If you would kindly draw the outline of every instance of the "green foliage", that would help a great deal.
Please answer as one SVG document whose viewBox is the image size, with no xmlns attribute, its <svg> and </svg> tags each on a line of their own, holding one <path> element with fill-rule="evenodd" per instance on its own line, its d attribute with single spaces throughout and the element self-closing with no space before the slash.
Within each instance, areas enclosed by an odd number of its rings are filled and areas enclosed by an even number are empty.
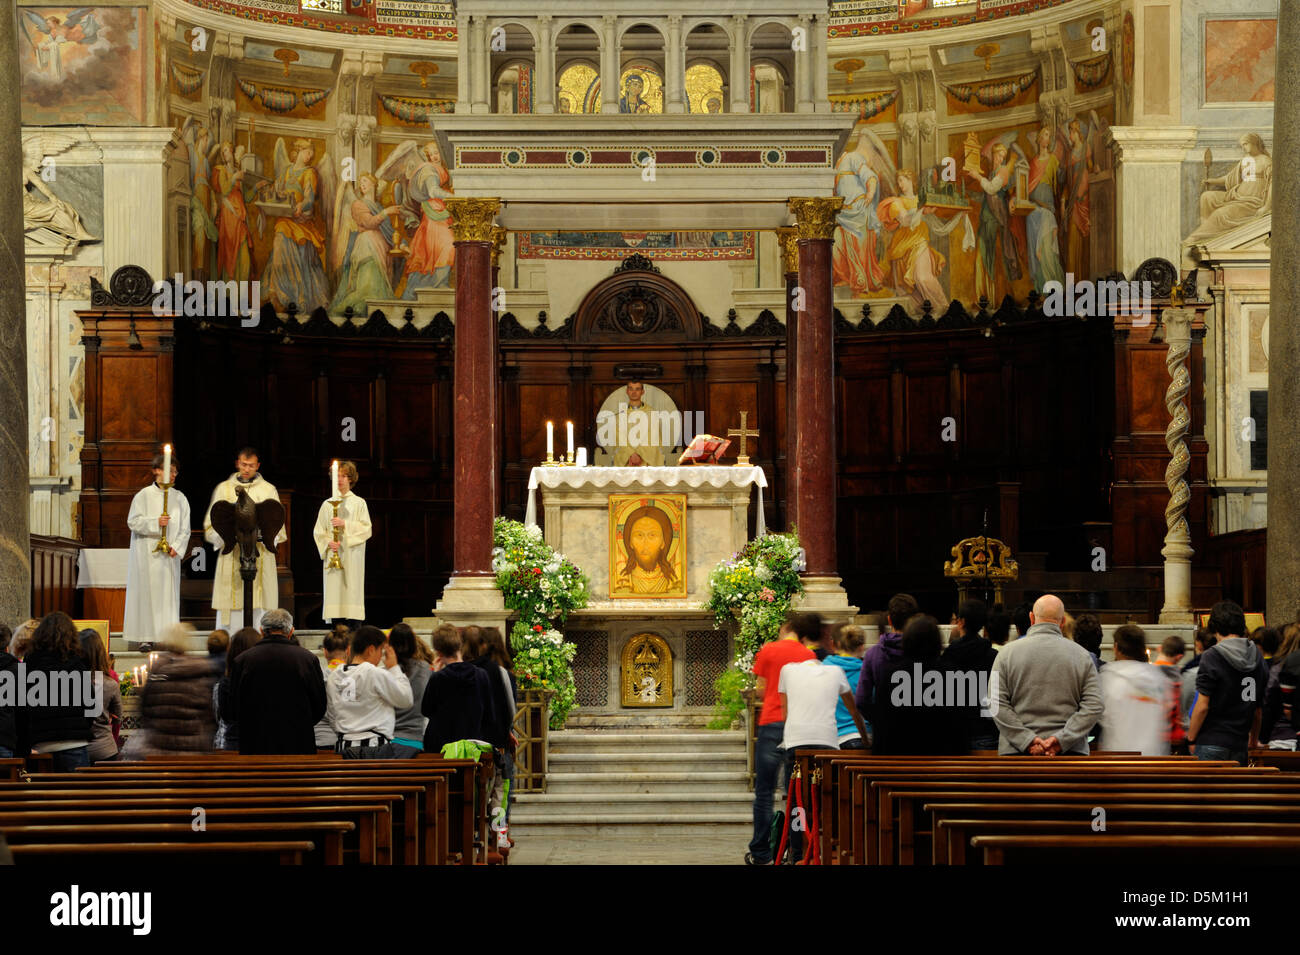
<svg viewBox="0 0 1300 955">
<path fill-rule="evenodd" d="M 565 641 L 560 629 L 571 611 L 585 607 L 588 601 L 588 579 L 574 564 L 545 544 L 537 527 L 526 527 L 521 523 L 498 517 L 494 523 L 493 567 L 507 607 L 520 615 L 510 634 L 516 672 L 521 686 L 526 689 L 546 689 L 556 691 L 550 705 L 550 727 L 561 729 L 576 701 L 576 692 L 571 665 L 577 646 Z"/>
<path fill-rule="evenodd" d="M 748 542 L 740 552 L 715 566 L 709 577 L 710 595 L 705 607 L 714 613 L 716 622 L 721 628 L 738 622 L 734 667 L 743 672 L 751 671 L 754 655 L 763 644 L 776 638 L 794 597 L 804 592 L 799 573 L 803 565 L 803 554 L 796 532 L 788 533 L 767 535 Z"/>
<path fill-rule="evenodd" d="M 744 713 L 746 702 L 741 694 L 749 685 L 751 676 L 733 667 L 729 667 L 715 679 L 714 685 L 717 701 L 712 718 L 708 725 L 710 729 L 730 729 L 736 719 Z"/>
</svg>

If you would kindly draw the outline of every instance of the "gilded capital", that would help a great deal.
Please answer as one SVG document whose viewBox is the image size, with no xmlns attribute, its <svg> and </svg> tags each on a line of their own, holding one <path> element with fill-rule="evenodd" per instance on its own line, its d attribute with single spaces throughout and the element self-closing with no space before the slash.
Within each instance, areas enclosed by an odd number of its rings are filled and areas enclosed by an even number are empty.
<svg viewBox="0 0 1300 955">
<path fill-rule="evenodd" d="M 491 254 L 491 263 L 494 268 L 498 265 L 500 255 L 507 242 L 508 236 L 508 232 L 504 227 L 498 226 L 494 226 L 492 230 L 492 236 L 493 246 Z"/>
<path fill-rule="evenodd" d="M 816 239 L 833 240 L 836 215 L 844 203 L 843 196 L 832 197 L 798 197 L 789 199 L 788 208 L 796 218 L 796 229 L 799 240 Z"/>
<path fill-rule="evenodd" d="M 501 201 L 497 198 L 448 198 L 445 203 L 447 210 L 453 218 L 452 230 L 455 242 L 468 241 L 494 242 L 494 219 L 501 209 Z"/>
<path fill-rule="evenodd" d="M 796 227 L 782 227 L 775 230 L 779 244 L 783 275 L 797 274 L 799 270 L 799 263 L 797 241 L 799 236 Z"/>
</svg>

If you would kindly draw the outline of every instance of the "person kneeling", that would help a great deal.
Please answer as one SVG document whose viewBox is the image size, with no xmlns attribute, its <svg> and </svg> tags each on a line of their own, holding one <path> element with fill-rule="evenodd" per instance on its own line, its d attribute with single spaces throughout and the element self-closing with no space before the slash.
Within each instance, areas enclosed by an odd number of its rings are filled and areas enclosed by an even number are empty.
<svg viewBox="0 0 1300 955">
<path fill-rule="evenodd" d="M 372 626 L 362 626 L 355 631 L 351 645 L 351 662 L 332 671 L 327 682 L 328 715 L 337 732 L 335 750 L 346 758 L 409 758 L 418 754 L 414 749 L 392 743 L 396 710 L 411 706 L 413 699 L 410 683 L 397 662 L 396 654 L 381 630 Z"/>
</svg>

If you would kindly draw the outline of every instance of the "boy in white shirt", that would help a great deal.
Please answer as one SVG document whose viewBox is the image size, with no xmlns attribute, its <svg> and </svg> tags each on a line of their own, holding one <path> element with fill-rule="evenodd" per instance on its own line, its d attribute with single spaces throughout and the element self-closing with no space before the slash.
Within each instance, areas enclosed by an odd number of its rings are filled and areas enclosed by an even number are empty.
<svg viewBox="0 0 1300 955">
<path fill-rule="evenodd" d="M 1102 744 L 1106 750 L 1136 751 L 1145 756 L 1164 756 L 1170 753 L 1170 716 L 1176 692 L 1160 668 L 1148 663 L 1144 632 L 1136 625 L 1124 625 L 1114 633 L 1114 662 L 1108 663 L 1100 672 L 1099 679 L 1104 708 L 1100 721 Z"/>
<path fill-rule="evenodd" d="M 412 706 L 413 698 L 410 682 L 398 664 L 395 652 L 380 629 L 363 625 L 354 632 L 351 647 L 351 662 L 336 669 L 330 674 L 326 684 L 328 706 L 327 715 L 337 732 L 336 750 L 346 758 L 408 758 L 417 754 L 413 749 L 392 744 L 396 710 Z"/>
<path fill-rule="evenodd" d="M 842 702 L 852 717 L 859 733 L 864 739 L 868 732 L 843 669 L 836 666 L 828 666 L 816 659 L 795 663 L 788 663 L 779 672 L 778 689 L 785 718 L 783 746 L 786 752 L 786 779 L 791 778 L 796 749 L 840 749 L 836 707 Z M 794 857 L 797 861 L 802 855 L 802 829 L 792 826 L 790 845 Z M 803 780 L 802 804 L 808 807 L 810 794 L 809 780 Z M 800 640 L 811 649 L 819 640 L 805 640 L 801 633 Z M 804 829 L 810 821 L 805 819 Z M 793 809 L 787 806 L 787 814 Z"/>
</svg>

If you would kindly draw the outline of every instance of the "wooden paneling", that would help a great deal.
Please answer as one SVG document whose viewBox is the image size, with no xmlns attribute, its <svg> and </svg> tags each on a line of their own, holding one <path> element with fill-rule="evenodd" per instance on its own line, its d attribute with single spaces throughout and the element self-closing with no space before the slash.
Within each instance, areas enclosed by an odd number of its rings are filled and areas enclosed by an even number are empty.
<svg viewBox="0 0 1300 955">
<path fill-rule="evenodd" d="M 66 538 L 32 535 L 30 540 L 32 597 L 32 617 L 39 618 L 53 611 L 63 611 L 75 617 L 78 611 L 75 605 L 76 569 L 80 542 Z"/>
</svg>

